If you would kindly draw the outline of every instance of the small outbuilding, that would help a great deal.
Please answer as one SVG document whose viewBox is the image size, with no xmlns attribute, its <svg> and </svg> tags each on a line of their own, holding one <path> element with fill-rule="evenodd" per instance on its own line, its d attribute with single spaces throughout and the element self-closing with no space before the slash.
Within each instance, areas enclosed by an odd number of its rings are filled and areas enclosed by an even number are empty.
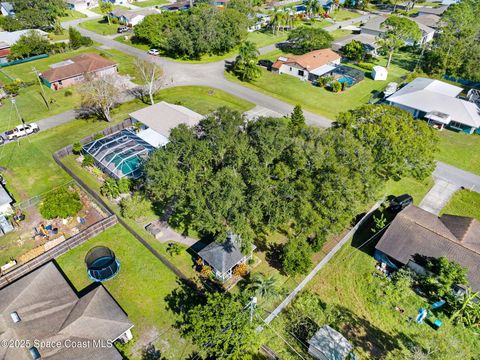
<svg viewBox="0 0 480 360">
<path fill-rule="evenodd" d="M 315 359 L 320 360 L 342 360 L 347 358 L 353 349 L 353 345 L 340 333 L 327 325 L 324 325 L 318 330 L 312 338 L 308 341 L 309 345 L 308 353 Z"/>
<path fill-rule="evenodd" d="M 374 66 L 372 69 L 371 75 L 373 80 L 378 80 L 382 81 L 387 80 L 388 75 L 388 71 L 386 68 L 376 65 L 378 66 Z"/>
<path fill-rule="evenodd" d="M 0 184 L 0 214 L 4 215 L 8 215 L 13 214 L 13 210 L 12 205 L 14 201 L 3 185 Z"/>
</svg>

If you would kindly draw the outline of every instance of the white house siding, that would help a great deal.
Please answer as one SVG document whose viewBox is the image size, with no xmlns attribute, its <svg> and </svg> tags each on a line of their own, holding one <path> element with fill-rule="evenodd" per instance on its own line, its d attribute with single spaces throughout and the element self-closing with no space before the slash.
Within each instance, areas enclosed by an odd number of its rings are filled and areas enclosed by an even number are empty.
<svg viewBox="0 0 480 360">
<path fill-rule="evenodd" d="M 293 64 L 282 64 L 279 70 L 279 74 L 286 74 L 297 77 L 298 78 L 305 81 L 309 79 L 308 78 L 309 72 L 305 69 L 297 65 Z M 299 75 L 299 71 L 303 71 L 303 75 Z"/>
<path fill-rule="evenodd" d="M 145 16 L 143 15 L 137 15 L 130 20 L 129 25 L 131 26 L 135 26 L 142 22 L 144 20 Z"/>
</svg>

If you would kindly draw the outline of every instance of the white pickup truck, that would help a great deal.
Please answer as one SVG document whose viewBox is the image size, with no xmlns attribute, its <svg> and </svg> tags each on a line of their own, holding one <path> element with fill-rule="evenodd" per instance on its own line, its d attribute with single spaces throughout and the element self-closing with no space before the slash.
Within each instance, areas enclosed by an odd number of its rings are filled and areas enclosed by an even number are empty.
<svg viewBox="0 0 480 360">
<path fill-rule="evenodd" d="M 38 132 L 40 130 L 37 124 L 35 123 L 30 123 L 32 124 L 20 125 L 16 126 L 15 128 L 9 131 L 5 132 L 5 135 L 8 140 L 14 140 L 21 137 L 34 133 Z"/>
</svg>

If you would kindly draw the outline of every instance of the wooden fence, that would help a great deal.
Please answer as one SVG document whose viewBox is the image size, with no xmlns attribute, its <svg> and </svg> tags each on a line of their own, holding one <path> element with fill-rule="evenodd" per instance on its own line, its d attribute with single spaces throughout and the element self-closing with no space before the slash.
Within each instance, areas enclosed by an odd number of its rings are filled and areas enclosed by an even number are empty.
<svg viewBox="0 0 480 360">
<path fill-rule="evenodd" d="M 111 215 L 93 224 L 81 232 L 71 237 L 50 250 L 47 251 L 35 258 L 8 271 L 4 274 L 0 276 L 0 289 L 4 287 L 41 266 L 81 244 L 116 224 L 118 222 L 116 215 Z"/>
</svg>

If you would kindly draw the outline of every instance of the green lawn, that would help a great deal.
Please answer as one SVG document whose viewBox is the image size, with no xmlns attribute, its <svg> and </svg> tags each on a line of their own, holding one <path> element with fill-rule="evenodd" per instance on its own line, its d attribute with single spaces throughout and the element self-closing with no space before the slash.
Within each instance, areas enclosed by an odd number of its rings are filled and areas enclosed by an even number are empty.
<svg viewBox="0 0 480 360">
<path fill-rule="evenodd" d="M 96 7 L 89 9 L 89 10 L 100 15 L 103 15 L 100 9 L 100 7 Z M 113 5 L 113 9 L 130 9 L 129 7 L 120 5 Z"/>
<path fill-rule="evenodd" d="M 408 177 L 406 177 L 398 181 L 390 180 L 387 182 L 383 191 L 383 195 L 387 197 L 391 195 L 398 196 L 407 193 L 412 195 L 415 204 L 418 205 L 426 194 L 430 189 L 433 185 L 433 179 L 430 177 L 422 181 L 418 180 Z"/>
<path fill-rule="evenodd" d="M 3 68 L 0 74 L 0 81 L 9 82 L 7 75 L 14 79 L 20 79 L 25 82 L 31 82 L 33 85 L 21 89 L 19 94 L 16 98 L 17 107 L 21 116 L 27 123 L 58 114 L 73 108 L 77 106 L 80 102 L 80 97 L 75 86 L 55 91 L 44 86 L 43 89 L 47 97 L 50 104 L 50 111 L 47 107 L 43 99 L 40 86 L 32 69 L 33 65 L 40 72 L 47 70 L 51 64 L 57 63 L 81 53 L 90 52 L 101 53 L 119 63 L 119 72 L 122 74 L 135 74 L 134 62 L 134 58 L 122 52 L 112 49 L 99 51 L 93 47 L 90 47 L 53 55 L 47 58 Z M 3 100 L 3 106 L 0 107 L 0 131 L 5 131 L 21 122 L 12 110 L 12 106 L 8 100 Z M 70 96 L 64 96 L 67 91 L 73 94 Z"/>
<path fill-rule="evenodd" d="M 139 7 L 147 7 L 163 5 L 168 3 L 168 1 L 164 0 L 146 0 L 144 1 L 135 1 L 131 4 Z"/>
<path fill-rule="evenodd" d="M 194 350 L 190 342 L 182 338 L 174 323 L 179 319 L 174 313 L 167 309 L 166 297 L 178 287 L 177 279 L 173 273 L 120 225 L 117 225 L 56 259 L 62 270 L 76 289 L 80 291 L 91 283 L 86 274 L 84 260 L 87 251 L 94 246 L 101 245 L 107 246 L 114 251 L 121 264 L 120 272 L 116 277 L 104 283 L 105 287 L 124 310 L 134 324 L 133 333 L 134 339 L 121 349 L 129 359 L 140 359 L 142 347 L 151 342 L 167 359 L 177 359 L 186 358 Z"/>
<path fill-rule="evenodd" d="M 469 135 L 447 130 L 439 132 L 440 141 L 439 144 L 439 150 L 436 157 L 439 160 L 467 171 L 480 175 L 480 136 L 476 135 Z"/>
<path fill-rule="evenodd" d="M 441 213 L 444 214 L 448 214 L 471 217 L 475 218 L 480 221 L 480 193 L 468 190 L 458 190 L 453 196 L 442 210 Z"/>
<path fill-rule="evenodd" d="M 275 34 L 270 30 L 265 29 L 260 31 L 250 32 L 247 37 L 247 40 L 251 41 L 259 48 L 260 48 L 286 40 L 289 34 L 285 32 L 280 32 Z"/>
<path fill-rule="evenodd" d="M 409 322 L 408 317 L 415 319 L 419 308 L 427 306 L 426 300 L 418 296 L 412 290 L 404 294 L 405 298 L 391 305 L 386 302 L 386 297 L 381 295 L 383 283 L 373 275 L 376 262 L 371 255 L 375 244 L 372 242 L 361 251 L 355 248 L 348 242 L 309 283 L 305 290 L 318 294 L 327 309 L 322 311 L 321 307 L 315 308 L 315 313 L 306 314 L 317 324 L 314 329 L 328 323 L 338 330 L 354 344 L 354 352 L 357 359 L 406 359 L 411 357 L 399 353 L 400 349 L 404 349 L 411 346 L 430 347 L 439 354 L 431 359 L 473 359 L 480 351 L 480 342 L 473 332 L 460 326 L 453 326 L 443 314 L 433 317 L 443 320 L 443 325 L 437 332 L 426 324 L 418 325 L 414 322 Z M 301 354 L 305 354 L 307 349 L 292 334 L 290 327 L 292 322 L 285 311 L 271 323 L 278 333 Z M 299 358 L 277 335 L 267 329 L 268 345 L 283 359 L 295 359 Z M 366 224 L 363 230 L 358 232 L 354 239 L 356 246 L 372 236 L 370 230 L 371 224 Z M 441 355 L 440 349 L 450 351 L 450 356 Z M 403 314 L 395 310 L 394 304 L 405 310 Z M 301 297 L 302 293 L 295 298 Z"/>
<path fill-rule="evenodd" d="M 338 22 L 353 19 L 357 17 L 361 16 L 361 14 L 344 9 L 340 9 L 336 11 L 330 16 L 334 19 L 334 20 Z"/>
<path fill-rule="evenodd" d="M 308 82 L 302 81 L 294 77 L 285 74 L 279 75 L 262 69 L 262 76 L 258 79 L 250 83 L 241 82 L 230 73 L 226 73 L 227 79 L 240 83 L 255 90 L 277 98 L 294 105 L 299 104 L 305 109 L 319 114 L 333 120 L 340 113 L 355 108 L 368 102 L 374 93 L 383 90 L 387 83 L 393 81 L 399 81 L 400 77 L 409 72 L 395 63 L 393 63 L 390 68 L 388 79 L 385 81 L 374 81 L 366 74 L 365 79 L 345 91 L 341 93 L 334 93 L 326 89 L 313 86 Z M 282 53 L 278 51 L 271 52 L 273 53 L 263 55 L 259 58 L 274 60 Z M 380 58 L 377 63 L 385 65 L 383 58 Z M 398 61 L 403 60 L 399 56 Z"/>
<path fill-rule="evenodd" d="M 65 22 L 83 18 L 87 17 L 86 15 L 75 10 L 66 10 L 65 13 L 66 14 L 62 17 L 60 17 L 60 22 Z"/>
<path fill-rule="evenodd" d="M 96 33 L 102 35 L 112 35 L 117 33 L 117 30 L 119 26 L 118 24 L 114 24 L 113 22 L 109 24 L 107 20 L 101 18 L 99 19 L 94 19 L 85 21 L 79 24 L 79 26 L 85 29 Z"/>
</svg>

